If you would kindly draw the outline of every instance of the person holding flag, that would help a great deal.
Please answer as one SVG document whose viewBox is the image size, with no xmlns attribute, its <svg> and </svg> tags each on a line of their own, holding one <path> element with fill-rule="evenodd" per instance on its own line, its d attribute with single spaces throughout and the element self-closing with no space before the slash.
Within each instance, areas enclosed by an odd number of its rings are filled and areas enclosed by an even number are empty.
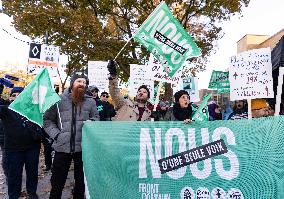
<svg viewBox="0 0 284 199">
<path fill-rule="evenodd" d="M 81 146 L 83 122 L 87 120 L 99 120 L 99 113 L 98 113 L 95 100 L 85 94 L 89 82 L 87 77 L 83 74 L 74 74 L 71 78 L 70 83 L 70 87 L 64 91 L 62 95 L 60 96 L 61 100 L 58 104 L 54 105 L 48 110 L 46 112 L 44 116 L 44 128 L 46 132 L 54 141 L 52 145 L 55 151 L 52 170 L 50 199 L 57 199 L 61 198 L 62 193 L 67 177 L 70 165 L 72 160 L 74 161 L 74 171 L 75 185 L 73 195 L 75 199 L 83 199 L 85 190 L 84 179 L 82 156 L 82 150 Z"/>
<path fill-rule="evenodd" d="M 116 63 L 112 60 L 110 60 L 107 66 L 110 74 L 109 81 L 109 90 L 114 103 L 116 110 L 117 108 L 117 113 L 115 117 L 114 116 L 114 120 L 119 121 L 147 121 L 151 120 L 151 115 L 153 107 L 148 101 L 150 97 L 150 92 L 146 85 L 141 85 L 138 89 L 136 97 L 134 102 L 128 99 L 124 99 L 124 98 L 120 92 L 120 90 L 118 87 L 118 81 L 117 76 Z"/>
<path fill-rule="evenodd" d="M 3 165 L 7 180 L 8 188 L 8 194 L 10 199 L 17 199 L 20 197 L 21 193 L 22 178 L 23 168 L 25 165 L 26 175 L 26 187 L 28 195 L 28 198 L 37 199 L 38 197 L 36 193 L 37 189 L 38 179 L 38 168 L 40 147 L 41 133 L 41 127 L 31 122 L 25 117 L 18 113 L 10 109 L 9 109 L 7 105 L 2 105 L 0 108 L 0 117 L 3 123 L 5 131 L 4 132 L 4 149 L 6 157 L 4 157 L 3 161 L 4 165 Z M 11 91 L 9 100 L 11 104 L 18 96 L 24 89 L 20 87 L 14 87 Z"/>
</svg>

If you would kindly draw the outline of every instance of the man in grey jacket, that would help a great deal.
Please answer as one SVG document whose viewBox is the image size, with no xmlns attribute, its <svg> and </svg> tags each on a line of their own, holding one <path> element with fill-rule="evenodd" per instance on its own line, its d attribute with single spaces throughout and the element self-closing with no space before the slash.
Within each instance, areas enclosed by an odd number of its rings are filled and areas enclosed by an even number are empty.
<svg viewBox="0 0 284 199">
<path fill-rule="evenodd" d="M 61 96 L 61 101 L 57 104 L 51 107 L 44 115 L 44 128 L 48 135 L 54 140 L 53 147 L 55 151 L 55 155 L 53 163 L 51 182 L 52 190 L 51 188 L 50 199 L 60 199 L 67 177 L 70 165 L 72 160 L 74 161 L 74 171 L 75 185 L 73 195 L 75 199 L 84 199 L 84 190 L 85 192 L 81 143 L 83 122 L 90 119 L 95 120 L 99 120 L 99 115 L 97 109 L 95 100 L 85 94 L 88 83 L 87 77 L 82 74 L 80 75 L 76 74 L 72 76 L 69 89 L 66 89 Z"/>
</svg>

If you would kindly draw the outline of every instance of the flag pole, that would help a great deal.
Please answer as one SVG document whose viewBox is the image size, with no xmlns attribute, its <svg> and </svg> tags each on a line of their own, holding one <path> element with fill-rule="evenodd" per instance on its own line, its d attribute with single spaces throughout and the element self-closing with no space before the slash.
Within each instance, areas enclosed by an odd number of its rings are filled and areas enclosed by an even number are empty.
<svg viewBox="0 0 284 199">
<path fill-rule="evenodd" d="M 133 35 L 125 44 L 118 53 L 114 59 L 114 62 L 121 53 L 127 45 L 131 40 L 131 39 L 135 37 Z"/>
<path fill-rule="evenodd" d="M 283 67 L 279 67 L 278 85 L 277 88 L 276 102 L 275 109 L 275 116 L 278 116 L 280 111 L 281 98 L 283 90 L 282 92 L 282 88 L 283 82 L 284 69 Z"/>
</svg>

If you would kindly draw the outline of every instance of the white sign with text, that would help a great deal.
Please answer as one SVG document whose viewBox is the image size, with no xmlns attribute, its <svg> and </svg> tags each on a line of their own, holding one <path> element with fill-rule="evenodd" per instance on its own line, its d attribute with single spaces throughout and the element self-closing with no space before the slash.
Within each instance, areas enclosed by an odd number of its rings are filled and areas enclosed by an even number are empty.
<svg viewBox="0 0 284 199">
<path fill-rule="evenodd" d="M 94 86 L 95 86 L 100 90 L 98 91 L 103 92 L 104 91 L 109 92 L 109 87 L 108 89 L 109 83 L 109 79 L 108 81 L 109 73 L 107 68 L 108 62 L 106 61 L 88 61 L 88 71 L 89 85 Z"/>
<path fill-rule="evenodd" d="M 233 100 L 251 99 L 262 98 L 274 98 L 273 85 L 272 73 L 271 54 L 270 48 L 263 48 L 261 49 L 257 49 L 244 52 L 230 58 L 229 74 L 230 88 L 230 99 Z"/>
<path fill-rule="evenodd" d="M 153 98 L 154 96 L 154 81 L 152 80 L 150 75 L 148 71 L 148 67 L 145 65 L 130 64 L 130 74 L 129 83 L 130 81 L 129 90 L 129 95 L 132 96 L 136 96 L 138 88 L 142 85 L 146 85 L 150 91 L 150 98 Z"/>
</svg>

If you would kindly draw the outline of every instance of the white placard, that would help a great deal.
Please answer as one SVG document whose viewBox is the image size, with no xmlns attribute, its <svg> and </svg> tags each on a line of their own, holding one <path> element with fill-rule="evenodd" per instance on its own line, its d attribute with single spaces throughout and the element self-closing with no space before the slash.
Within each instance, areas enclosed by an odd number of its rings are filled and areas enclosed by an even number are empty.
<svg viewBox="0 0 284 199">
<path fill-rule="evenodd" d="M 42 43 L 41 48 L 40 56 L 41 60 L 43 60 L 53 62 L 58 64 L 59 60 L 60 53 L 59 52 L 59 48 L 58 46 L 43 44 Z"/>
<path fill-rule="evenodd" d="M 251 99 L 262 98 L 274 98 L 273 85 L 272 73 L 271 54 L 270 48 L 263 48 L 244 52 L 230 58 L 229 76 L 230 86 L 230 99 L 233 100 Z"/>
<path fill-rule="evenodd" d="M 141 85 L 146 85 L 150 91 L 150 98 L 153 98 L 154 96 L 154 82 L 151 78 L 148 70 L 148 66 L 146 65 L 144 65 L 130 64 L 130 75 L 129 82 L 130 80 L 129 91 L 129 95 L 132 96 L 136 96 L 138 89 Z"/>
<path fill-rule="evenodd" d="M 181 77 L 182 73 L 182 69 L 179 69 L 175 74 L 173 77 L 168 76 L 168 74 L 164 71 L 164 67 L 162 65 L 153 55 L 154 54 L 150 54 L 149 62 L 147 67 L 150 69 L 148 69 L 150 72 L 150 78 L 155 81 L 160 81 L 174 84 L 178 84 L 179 80 Z"/>
<path fill-rule="evenodd" d="M 89 85 L 91 86 L 95 86 L 100 90 L 98 91 L 103 92 L 104 91 L 109 92 L 109 87 L 108 89 L 109 83 L 109 79 L 108 81 L 109 73 L 107 68 L 108 62 L 104 61 L 88 61 L 88 71 Z"/>
<path fill-rule="evenodd" d="M 59 62 L 59 58 L 60 54 L 58 46 L 43 44 L 39 44 L 32 43 L 30 46 L 29 56 L 27 69 L 27 73 L 30 74 L 37 74 L 42 70 L 40 69 L 46 68 L 48 69 L 50 74 L 54 77 L 57 76 L 57 69 Z"/>
<path fill-rule="evenodd" d="M 198 78 L 196 77 L 186 77 L 188 78 L 184 78 L 182 82 L 183 84 L 183 89 L 187 91 L 189 93 L 190 97 L 190 102 L 198 102 L 200 101 L 198 87 Z"/>
</svg>

